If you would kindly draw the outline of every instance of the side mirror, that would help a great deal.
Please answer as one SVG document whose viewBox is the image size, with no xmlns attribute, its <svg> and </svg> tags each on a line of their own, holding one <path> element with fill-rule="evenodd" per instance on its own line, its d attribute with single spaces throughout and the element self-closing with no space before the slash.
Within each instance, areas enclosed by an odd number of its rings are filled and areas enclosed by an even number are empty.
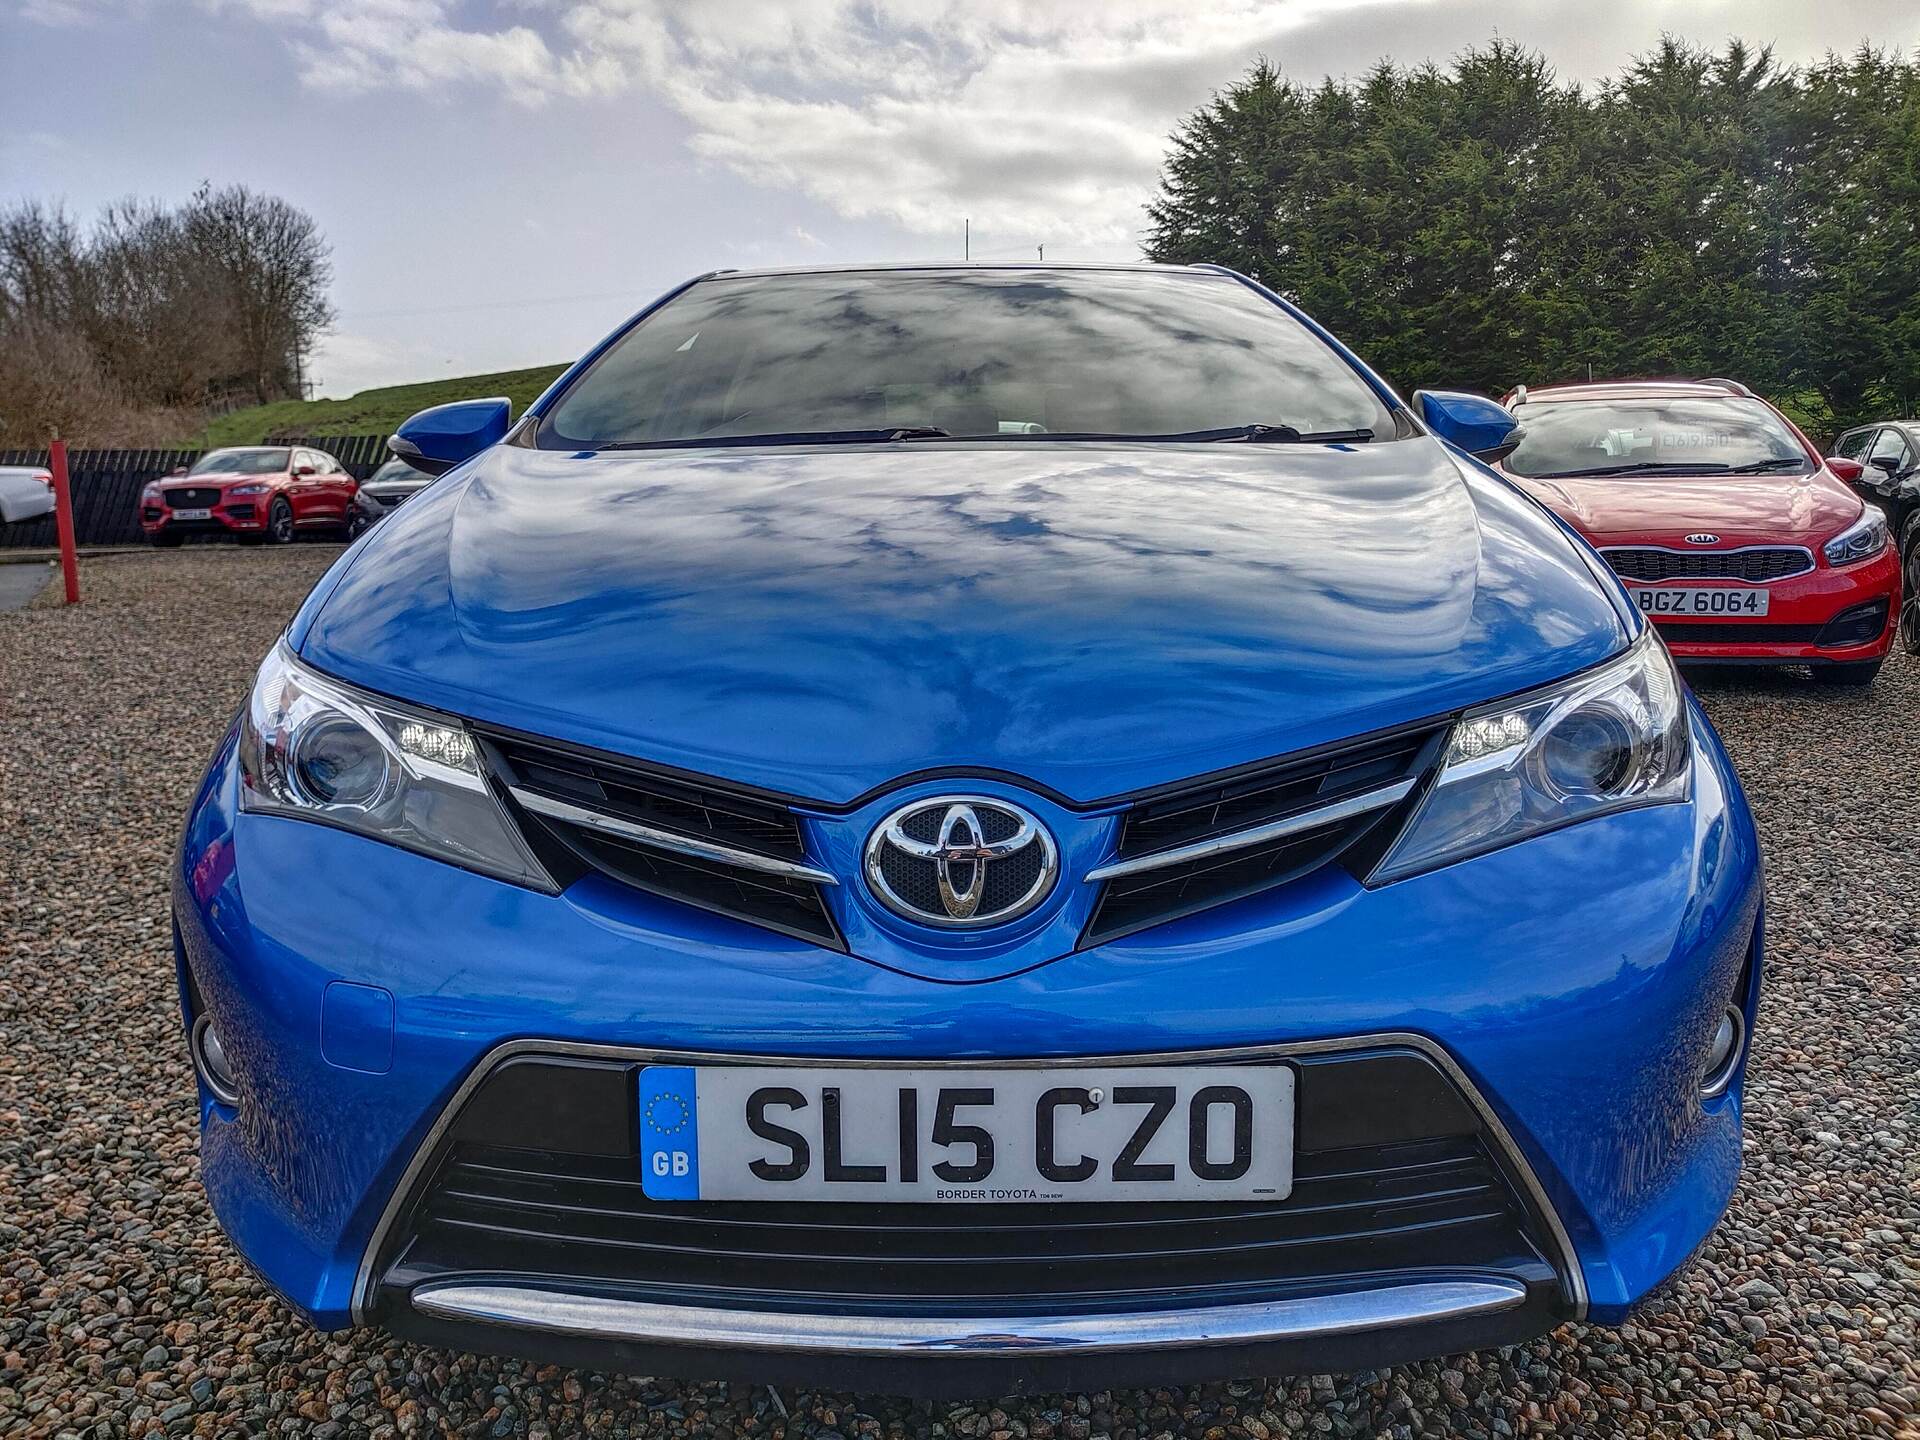
<svg viewBox="0 0 1920 1440">
<path fill-rule="evenodd" d="M 310 476 L 317 473 L 315 467 L 309 464 L 302 464 L 295 467 L 292 472 L 294 476 Z"/>
<path fill-rule="evenodd" d="M 390 437 L 387 447 L 393 455 L 432 477 L 441 475 L 504 438 L 511 422 L 511 401 L 503 397 L 449 403 L 424 410 L 407 419 Z"/>
<path fill-rule="evenodd" d="M 1881 471 L 1890 479 L 1896 477 L 1900 468 L 1900 463 L 1898 459 L 1891 457 L 1870 457 L 1866 463 L 1870 466 Z"/>
<path fill-rule="evenodd" d="M 1517 447 L 1524 433 L 1511 414 L 1496 402 L 1469 392 L 1420 390 L 1413 397 L 1415 411 L 1430 430 L 1442 439 L 1488 464 L 1501 460 Z"/>
<path fill-rule="evenodd" d="M 1838 456 L 1828 456 L 1825 462 L 1829 470 L 1841 480 L 1850 482 L 1858 480 L 1864 472 L 1864 464 L 1859 460 Z"/>
</svg>

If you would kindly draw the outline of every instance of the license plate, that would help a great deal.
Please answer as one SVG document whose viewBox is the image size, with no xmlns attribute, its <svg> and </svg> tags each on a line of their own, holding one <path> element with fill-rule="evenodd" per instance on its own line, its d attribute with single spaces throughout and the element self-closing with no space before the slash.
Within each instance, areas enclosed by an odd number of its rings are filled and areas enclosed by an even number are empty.
<svg viewBox="0 0 1920 1440">
<path fill-rule="evenodd" d="M 210 508 L 182 508 L 172 511 L 173 518 L 183 520 L 202 520 L 211 518 L 212 512 Z"/>
<path fill-rule="evenodd" d="M 1634 589 L 1633 593 L 1640 608 L 1647 614 L 1663 616 L 1717 616 L 1756 617 L 1768 615 L 1771 592 L 1762 589 L 1727 587 L 1648 587 Z"/>
<path fill-rule="evenodd" d="M 936 1070 L 805 1067 L 645 1067 L 639 1075 L 639 1134 L 644 1193 L 652 1199 L 932 1202 L 1280 1200 L 1292 1190 L 1295 1078 L 1290 1067 L 1276 1066 L 1117 1066 Z"/>
</svg>

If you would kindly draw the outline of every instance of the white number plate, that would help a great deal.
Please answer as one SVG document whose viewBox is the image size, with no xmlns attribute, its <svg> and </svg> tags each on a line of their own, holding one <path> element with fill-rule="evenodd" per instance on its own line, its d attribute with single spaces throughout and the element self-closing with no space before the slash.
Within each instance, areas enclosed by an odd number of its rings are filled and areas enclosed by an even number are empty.
<svg viewBox="0 0 1920 1440">
<path fill-rule="evenodd" d="M 1292 1190 L 1295 1078 L 1290 1067 L 1269 1066 L 928 1069 L 648 1066 L 639 1075 L 639 1133 L 644 1192 L 653 1199 L 917 1202 L 1166 1201 L 1280 1199 Z"/>
<path fill-rule="evenodd" d="M 1645 587 L 1632 590 L 1638 605 L 1646 614 L 1664 616 L 1720 616 L 1755 617 L 1768 615 L 1771 592 L 1762 589 L 1729 587 Z"/>
<path fill-rule="evenodd" d="M 210 508 L 183 508 L 172 511 L 173 518 L 183 520 L 201 520 L 211 518 L 212 512 Z"/>
</svg>

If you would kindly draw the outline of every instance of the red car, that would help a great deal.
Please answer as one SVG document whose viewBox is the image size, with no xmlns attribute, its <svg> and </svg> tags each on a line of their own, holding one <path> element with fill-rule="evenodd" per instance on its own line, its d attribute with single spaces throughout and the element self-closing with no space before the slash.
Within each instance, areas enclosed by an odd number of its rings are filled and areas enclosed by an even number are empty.
<svg viewBox="0 0 1920 1440">
<path fill-rule="evenodd" d="M 146 485 L 140 497 L 140 522 L 150 544 L 175 546 L 191 533 L 224 533 L 248 543 L 290 543 L 298 530 L 317 529 L 345 532 L 351 527 L 357 482 L 330 454 L 304 446 L 229 447 L 208 452 L 183 473 Z"/>
<path fill-rule="evenodd" d="M 1805 435 L 1778 410 L 1735 381 L 1635 381 L 1518 388 L 1503 402 L 1521 423 L 1524 436 L 1499 465 L 1511 478 L 1577 529 L 1600 552 L 1659 629 L 1676 657 L 1689 663 L 1810 664 L 1818 681 L 1842 685 L 1869 685 L 1893 642 L 1899 609 L 1900 569 L 1882 510 L 1864 504 Z"/>
</svg>

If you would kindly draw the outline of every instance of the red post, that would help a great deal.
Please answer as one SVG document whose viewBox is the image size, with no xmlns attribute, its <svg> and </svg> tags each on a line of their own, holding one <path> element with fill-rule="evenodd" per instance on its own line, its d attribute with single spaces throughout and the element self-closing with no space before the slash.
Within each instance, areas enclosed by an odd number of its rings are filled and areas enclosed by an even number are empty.
<svg viewBox="0 0 1920 1440">
<path fill-rule="evenodd" d="M 66 445 L 62 439 L 54 438 L 50 448 L 50 467 L 53 478 L 56 503 L 56 523 L 65 587 L 66 604 L 77 603 L 80 599 L 74 517 L 70 488 Z"/>
</svg>

